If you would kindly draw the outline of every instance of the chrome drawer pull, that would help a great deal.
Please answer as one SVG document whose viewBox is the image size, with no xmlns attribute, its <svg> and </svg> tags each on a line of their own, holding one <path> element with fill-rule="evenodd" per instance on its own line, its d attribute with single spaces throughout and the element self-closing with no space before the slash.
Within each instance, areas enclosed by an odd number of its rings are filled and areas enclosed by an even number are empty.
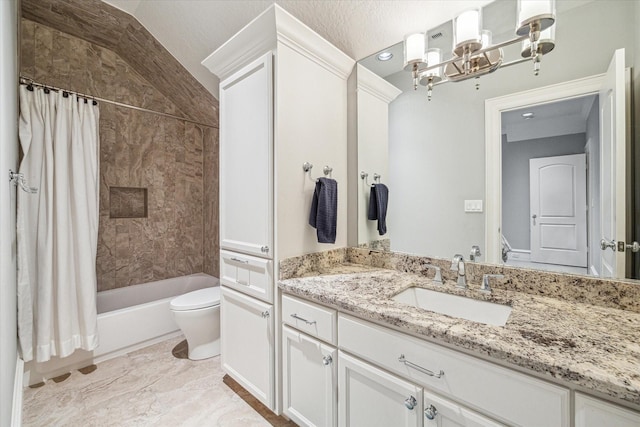
<svg viewBox="0 0 640 427">
<path fill-rule="evenodd" d="M 265 318 L 269 318 L 270 314 L 268 310 L 265 311 L 261 313 L 261 317 Z"/>
<path fill-rule="evenodd" d="M 316 321 L 310 321 L 303 318 L 299 316 L 295 313 L 294 313 L 290 315 L 292 318 L 305 322 L 308 325 L 316 324 Z"/>
<path fill-rule="evenodd" d="M 322 360 L 323 365 L 327 366 L 331 364 L 333 361 L 331 355 L 327 355 L 323 357 Z"/>
<path fill-rule="evenodd" d="M 417 401 L 414 396 L 409 396 L 406 400 L 405 398 L 404 405 L 405 405 L 407 409 L 412 410 L 417 406 Z"/>
<path fill-rule="evenodd" d="M 398 360 L 400 362 L 418 371 L 428 375 L 436 378 L 440 378 L 444 375 L 444 371 L 441 370 L 438 374 L 428 369 L 422 367 L 409 361 L 405 358 L 404 354 L 401 354 L 401 355 Z"/>
<path fill-rule="evenodd" d="M 239 263 L 248 264 L 249 262 L 250 261 L 241 259 L 233 257 L 229 259 L 231 259 L 231 260 Z"/>
</svg>

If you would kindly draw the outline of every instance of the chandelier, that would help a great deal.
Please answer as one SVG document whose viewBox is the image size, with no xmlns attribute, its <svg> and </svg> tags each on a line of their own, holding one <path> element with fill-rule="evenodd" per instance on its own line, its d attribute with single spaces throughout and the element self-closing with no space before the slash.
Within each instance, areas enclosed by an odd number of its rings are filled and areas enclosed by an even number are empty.
<svg viewBox="0 0 640 427">
<path fill-rule="evenodd" d="M 517 0 L 517 22 L 514 38 L 493 46 L 490 31 L 482 29 L 482 15 L 480 9 L 467 10 L 456 17 L 453 22 L 453 49 L 451 58 L 443 62 L 441 49 L 428 48 L 424 33 L 413 33 L 404 38 L 404 70 L 412 72 L 414 91 L 419 84 L 427 87 L 428 100 L 431 100 L 433 85 L 441 83 L 462 81 L 491 73 L 500 68 L 532 60 L 535 75 L 539 75 L 541 58 L 555 47 L 555 0 Z M 522 43 L 521 58 L 505 63 L 502 48 L 516 43 Z"/>
</svg>

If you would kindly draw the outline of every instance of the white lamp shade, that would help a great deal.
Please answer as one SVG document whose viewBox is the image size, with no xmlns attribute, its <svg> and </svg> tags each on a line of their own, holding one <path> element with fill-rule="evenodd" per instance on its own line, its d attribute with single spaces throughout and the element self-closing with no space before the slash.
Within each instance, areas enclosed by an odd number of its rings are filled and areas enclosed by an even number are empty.
<svg viewBox="0 0 640 427">
<path fill-rule="evenodd" d="M 470 43 L 481 43 L 481 14 L 479 9 L 472 9 L 464 12 L 457 16 L 454 21 L 454 47 L 459 47 L 462 45 Z"/>
<path fill-rule="evenodd" d="M 430 66 L 441 62 L 442 55 L 440 49 L 436 48 L 432 48 L 427 50 L 426 54 L 426 58 L 427 66 Z M 430 76 L 434 76 L 441 77 L 441 66 L 436 68 L 425 71 L 425 75 Z"/>
<path fill-rule="evenodd" d="M 550 15 L 555 17 L 555 0 L 518 0 L 518 21 L 517 26 L 520 27 L 529 23 L 532 19 Z"/>
<path fill-rule="evenodd" d="M 425 48 L 425 33 L 415 33 L 409 35 L 405 37 L 404 44 L 404 61 L 405 65 L 412 64 L 420 62 L 424 62 Z"/>
<path fill-rule="evenodd" d="M 481 35 L 482 39 L 482 48 L 484 49 L 490 46 L 492 42 L 492 32 L 489 30 L 483 30 Z"/>
</svg>

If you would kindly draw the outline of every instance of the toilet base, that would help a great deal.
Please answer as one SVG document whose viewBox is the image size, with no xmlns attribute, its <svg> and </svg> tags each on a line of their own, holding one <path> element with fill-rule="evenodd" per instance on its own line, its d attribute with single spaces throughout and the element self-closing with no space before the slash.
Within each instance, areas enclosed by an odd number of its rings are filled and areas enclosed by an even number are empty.
<svg viewBox="0 0 640 427">
<path fill-rule="evenodd" d="M 188 350 L 188 358 L 191 360 L 202 360 L 217 356 L 220 354 L 220 339 L 207 343 L 196 346 L 192 349 L 187 340 Z"/>
</svg>

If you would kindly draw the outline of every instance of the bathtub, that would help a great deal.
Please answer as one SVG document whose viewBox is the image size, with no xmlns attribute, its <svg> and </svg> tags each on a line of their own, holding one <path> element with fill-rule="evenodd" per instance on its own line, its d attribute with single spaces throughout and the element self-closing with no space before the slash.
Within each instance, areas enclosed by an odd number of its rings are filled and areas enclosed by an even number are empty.
<svg viewBox="0 0 640 427">
<path fill-rule="evenodd" d="M 34 384 L 91 364 L 110 359 L 181 334 L 170 310 L 170 301 L 175 297 L 182 294 L 207 287 L 219 286 L 219 279 L 201 272 L 191 275 L 157 281 L 97 293 L 98 330 L 100 343 L 98 348 L 92 352 L 77 350 L 70 356 L 62 359 L 54 358 L 44 363 L 29 362 L 25 364 L 25 373 L 24 384 Z"/>
</svg>

